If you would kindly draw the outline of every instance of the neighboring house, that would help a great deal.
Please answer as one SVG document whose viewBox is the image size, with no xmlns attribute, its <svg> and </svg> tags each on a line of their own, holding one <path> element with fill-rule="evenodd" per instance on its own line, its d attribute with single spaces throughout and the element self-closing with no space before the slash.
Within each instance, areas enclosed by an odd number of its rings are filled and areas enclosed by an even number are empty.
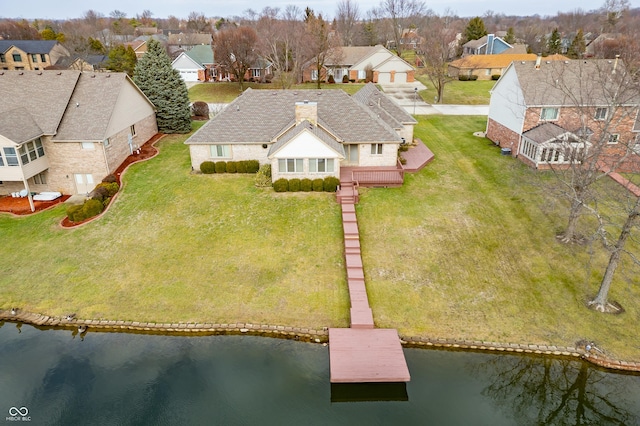
<svg viewBox="0 0 640 426">
<path fill-rule="evenodd" d="M 46 70 L 61 70 L 66 69 L 83 71 L 88 72 L 107 72 L 106 65 L 108 61 L 108 56 L 104 55 L 85 55 L 83 56 L 78 56 L 61 58 L 56 65 L 47 67 Z"/>
<path fill-rule="evenodd" d="M 345 75 L 351 80 L 357 81 L 366 80 L 380 84 L 401 84 L 415 81 L 415 70 L 410 64 L 381 45 L 374 46 L 351 46 L 337 48 L 328 54 L 320 78 L 325 81 L 329 75 L 333 75 L 335 82 L 340 84 Z M 310 60 L 303 68 L 303 81 L 318 81 L 318 71 L 314 65 L 314 60 Z"/>
<path fill-rule="evenodd" d="M 470 55 L 486 55 L 499 54 L 513 47 L 513 46 L 506 42 L 500 37 L 493 34 L 489 34 L 479 39 L 469 41 L 463 45 L 463 56 Z"/>
<path fill-rule="evenodd" d="M 413 140 L 413 128 L 417 121 L 389 99 L 372 84 L 368 84 L 355 95 L 350 96 L 341 90 L 247 90 L 220 113 L 208 122 L 184 143 L 189 145 L 192 167 L 198 171 L 203 161 L 224 161 L 257 160 L 262 164 L 271 164 L 273 181 L 282 178 L 323 178 L 329 176 L 340 177 L 340 167 L 395 167 L 398 162 L 398 148 L 401 143 Z"/>
<path fill-rule="evenodd" d="M 123 44 L 125 48 L 130 47 L 132 48 L 136 55 L 136 58 L 139 59 L 146 53 L 147 49 L 147 41 L 145 40 L 140 39 L 136 39 L 131 41 L 130 41 L 123 43 Z"/>
<path fill-rule="evenodd" d="M 55 65 L 61 58 L 70 57 L 70 52 L 58 42 L 53 40 L 0 40 L 0 69 L 5 70 L 42 70 L 49 66 Z"/>
<path fill-rule="evenodd" d="M 212 46 L 213 39 L 211 33 L 185 33 L 181 32 L 176 34 L 168 34 L 167 49 L 170 57 L 174 57 L 182 51 L 186 51 L 197 45 L 205 45 Z"/>
<path fill-rule="evenodd" d="M 245 76 L 245 80 L 250 81 L 261 82 L 265 82 L 268 77 L 273 75 L 273 64 L 265 59 L 258 59 L 250 68 L 247 72 Z"/>
<path fill-rule="evenodd" d="M 193 47 L 187 51 L 180 53 L 176 59 L 172 63 L 172 67 L 179 71 L 181 77 L 185 82 L 206 81 L 214 80 L 216 74 L 214 66 L 214 54 L 211 45 L 199 45 Z"/>
<path fill-rule="evenodd" d="M 585 153 L 595 152 L 593 145 L 597 144 L 601 165 L 624 161 L 619 171 L 640 171 L 640 157 L 627 149 L 638 148 L 640 128 L 639 108 L 640 98 L 637 86 L 630 79 L 621 60 L 588 60 L 538 61 L 512 62 L 492 90 L 487 126 L 487 137 L 525 163 L 537 168 L 565 167 L 584 158 Z"/>
<path fill-rule="evenodd" d="M 400 39 L 400 43 L 401 47 L 405 50 L 416 50 L 420 46 L 421 46 L 424 41 L 423 37 L 419 36 L 417 28 L 411 28 L 409 29 L 403 29 L 403 31 Z"/>
<path fill-rule="evenodd" d="M 463 57 L 449 63 L 448 68 L 448 72 L 450 77 L 458 78 L 460 76 L 469 76 L 474 75 L 478 76 L 478 80 L 490 80 L 495 75 L 501 76 L 512 61 L 532 61 L 537 59 L 537 55 L 533 54 L 511 54 L 503 53 L 495 55 L 472 55 Z M 559 60 L 567 60 L 568 58 L 561 55 L 551 55 L 542 59 L 546 61 Z"/>
<path fill-rule="evenodd" d="M 25 189 L 29 192 L 55 191 L 67 194 L 87 194 L 106 176 L 114 172 L 133 151 L 157 133 L 156 119 L 154 106 L 125 73 L 90 73 L 68 70 L 58 71 L 0 71 L 0 91 L 3 95 L 3 101 L 0 105 L 0 193 L 7 194 Z"/>
</svg>

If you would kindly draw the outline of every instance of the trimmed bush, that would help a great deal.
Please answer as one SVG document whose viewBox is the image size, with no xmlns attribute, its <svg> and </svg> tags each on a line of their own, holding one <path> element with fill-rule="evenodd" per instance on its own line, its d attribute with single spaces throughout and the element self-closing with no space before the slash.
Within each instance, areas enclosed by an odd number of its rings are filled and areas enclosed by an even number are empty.
<svg viewBox="0 0 640 426">
<path fill-rule="evenodd" d="M 80 222 L 84 220 L 98 215 L 103 211 L 104 207 L 102 200 L 94 199 L 93 198 L 85 201 L 83 205 L 79 205 L 71 206 L 67 209 L 67 215 L 69 219 L 73 222 Z"/>
<path fill-rule="evenodd" d="M 67 206 L 66 213 L 69 220 L 73 222 L 78 222 L 82 220 L 77 219 L 81 216 L 77 215 L 82 209 L 83 205 L 72 205 L 68 207 Z"/>
<path fill-rule="evenodd" d="M 211 174 L 215 173 L 215 162 L 211 161 L 205 161 L 201 163 L 200 167 L 200 171 L 205 174 Z"/>
<path fill-rule="evenodd" d="M 289 189 L 289 182 L 287 179 L 281 178 L 273 182 L 273 187 L 275 192 L 287 192 Z"/>
<path fill-rule="evenodd" d="M 329 75 L 328 80 L 327 78 L 327 83 L 330 84 L 335 84 L 335 80 L 333 75 Z"/>
<path fill-rule="evenodd" d="M 109 183 L 113 182 L 117 182 L 117 179 L 115 175 L 111 174 L 108 175 L 102 179 L 102 182 L 106 182 Z"/>
<path fill-rule="evenodd" d="M 313 183 L 311 179 L 305 178 L 300 181 L 300 190 L 305 192 L 309 192 L 313 190 L 312 189 Z"/>
<path fill-rule="evenodd" d="M 97 200 L 104 201 L 105 198 L 109 198 L 109 190 L 104 186 L 96 186 L 96 187 L 92 192 L 92 198 Z"/>
<path fill-rule="evenodd" d="M 469 76 L 465 75 L 459 75 L 458 78 L 459 81 L 467 81 L 469 80 Z"/>
<path fill-rule="evenodd" d="M 119 186 L 117 182 L 109 182 L 111 183 L 102 182 L 96 186 L 96 190 L 98 188 L 106 188 L 109 197 L 113 197 L 118 191 L 120 187 Z"/>
<path fill-rule="evenodd" d="M 335 177 L 331 176 L 324 178 L 323 187 L 325 192 L 336 192 L 337 188 L 340 183 L 339 179 Z"/>
<path fill-rule="evenodd" d="M 271 178 L 271 164 L 265 164 L 260 167 L 255 178 L 255 185 L 258 187 L 268 187 L 272 185 Z"/>
<path fill-rule="evenodd" d="M 499 79 L 501 75 L 499 74 L 493 74 L 491 77 L 492 80 L 497 80 Z"/>
<path fill-rule="evenodd" d="M 236 162 L 236 169 L 237 173 L 247 173 L 247 161 L 240 161 Z"/>
<path fill-rule="evenodd" d="M 312 190 L 315 192 L 323 192 L 324 188 L 324 183 L 323 179 L 319 178 L 312 180 Z"/>
<path fill-rule="evenodd" d="M 227 163 L 226 161 L 226 172 L 229 173 L 236 173 L 237 171 L 236 162 L 232 161 L 228 161 Z"/>
<path fill-rule="evenodd" d="M 290 179 L 288 183 L 289 189 L 287 189 L 291 192 L 296 192 L 300 191 L 300 186 L 301 182 L 300 179 L 294 178 L 292 179 Z"/>
<path fill-rule="evenodd" d="M 192 104 L 191 110 L 192 108 L 192 115 L 198 117 L 203 117 L 208 119 L 209 117 L 209 107 L 207 103 L 201 101 L 197 101 Z"/>
<path fill-rule="evenodd" d="M 342 83 L 349 83 L 349 79 L 348 75 L 344 74 L 346 75 L 343 75 L 342 79 Z"/>
<path fill-rule="evenodd" d="M 258 172 L 260 168 L 260 164 L 258 160 L 247 160 L 246 163 L 246 167 L 247 173 L 256 173 Z M 269 166 L 269 174 L 270 172 L 270 164 Z"/>
<path fill-rule="evenodd" d="M 476 81 L 478 79 L 478 75 L 471 75 L 470 77 L 469 75 L 469 80 L 472 81 Z"/>
<path fill-rule="evenodd" d="M 225 161 L 217 161 L 219 162 L 215 162 L 215 172 L 218 173 L 226 173 L 226 169 L 227 165 Z"/>
</svg>

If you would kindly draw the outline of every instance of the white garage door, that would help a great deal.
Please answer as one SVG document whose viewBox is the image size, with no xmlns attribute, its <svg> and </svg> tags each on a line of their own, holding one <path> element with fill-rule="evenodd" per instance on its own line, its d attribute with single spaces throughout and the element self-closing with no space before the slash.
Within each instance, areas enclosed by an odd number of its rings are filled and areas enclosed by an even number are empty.
<svg viewBox="0 0 640 426">
<path fill-rule="evenodd" d="M 380 72 L 378 75 L 378 83 L 381 84 L 389 84 L 390 82 L 390 73 L 386 72 Z"/>
<path fill-rule="evenodd" d="M 181 76 L 184 81 L 190 81 L 188 82 L 198 81 L 198 73 L 197 71 L 189 70 L 181 70 L 180 73 Z"/>
<path fill-rule="evenodd" d="M 394 83 L 406 83 L 407 81 L 407 74 L 405 73 L 396 73 L 394 77 Z"/>
</svg>

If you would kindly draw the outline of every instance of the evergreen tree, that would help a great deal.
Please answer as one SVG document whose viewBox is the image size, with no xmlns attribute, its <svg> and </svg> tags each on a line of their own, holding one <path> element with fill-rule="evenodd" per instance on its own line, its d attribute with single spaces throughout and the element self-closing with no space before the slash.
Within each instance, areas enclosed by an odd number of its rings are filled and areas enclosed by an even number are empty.
<svg viewBox="0 0 640 426">
<path fill-rule="evenodd" d="M 560 34 L 558 30 L 558 28 L 555 28 L 547 41 L 547 50 L 548 54 L 556 54 L 560 53 L 561 45 L 561 39 Z"/>
<path fill-rule="evenodd" d="M 505 36 L 503 40 L 507 43 L 511 45 L 513 45 L 516 41 L 516 39 L 513 27 L 509 27 Z"/>
<path fill-rule="evenodd" d="M 584 36 L 582 29 L 579 29 L 571 44 L 568 49 L 567 54 L 570 58 L 574 59 L 578 59 L 582 57 L 586 49 L 586 44 Z"/>
<path fill-rule="evenodd" d="M 473 17 L 468 23 L 465 29 L 465 37 L 466 41 L 477 40 L 488 34 L 487 33 L 484 22 L 481 17 Z"/>
<path fill-rule="evenodd" d="M 191 131 L 190 105 L 186 85 L 177 71 L 171 65 L 171 61 L 164 48 L 158 41 L 150 39 L 148 43 L 148 49 L 144 56 L 137 63 L 134 74 L 134 81 L 137 85 L 156 107 L 156 116 L 159 131 L 165 133 L 187 133 Z"/>
<path fill-rule="evenodd" d="M 131 46 L 125 48 L 124 45 L 117 45 L 108 53 L 107 69 L 117 72 L 126 72 L 129 76 L 133 75 L 136 66 L 137 58 L 135 53 Z"/>
</svg>

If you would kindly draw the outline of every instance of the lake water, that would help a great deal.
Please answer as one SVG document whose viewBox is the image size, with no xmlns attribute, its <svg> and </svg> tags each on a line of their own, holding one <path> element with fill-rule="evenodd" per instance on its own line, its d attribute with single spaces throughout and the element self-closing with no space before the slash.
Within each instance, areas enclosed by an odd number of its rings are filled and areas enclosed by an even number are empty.
<svg viewBox="0 0 640 426">
<path fill-rule="evenodd" d="M 407 400 L 347 402 L 331 402 L 362 398 L 362 389 L 332 387 L 329 381 L 329 347 L 292 341 L 248 336 L 220 336 L 188 337 L 88 332 L 84 337 L 65 330 L 39 330 L 30 326 L 4 322 L 0 332 L 0 424 L 58 425 L 398 425 L 429 424 L 438 425 L 617 424 L 640 425 L 640 376 L 607 372 L 580 361 L 538 357 L 414 349 L 404 349 L 412 379 L 406 386 Z M 379 398 L 403 399 L 396 394 L 375 388 Z"/>
</svg>

